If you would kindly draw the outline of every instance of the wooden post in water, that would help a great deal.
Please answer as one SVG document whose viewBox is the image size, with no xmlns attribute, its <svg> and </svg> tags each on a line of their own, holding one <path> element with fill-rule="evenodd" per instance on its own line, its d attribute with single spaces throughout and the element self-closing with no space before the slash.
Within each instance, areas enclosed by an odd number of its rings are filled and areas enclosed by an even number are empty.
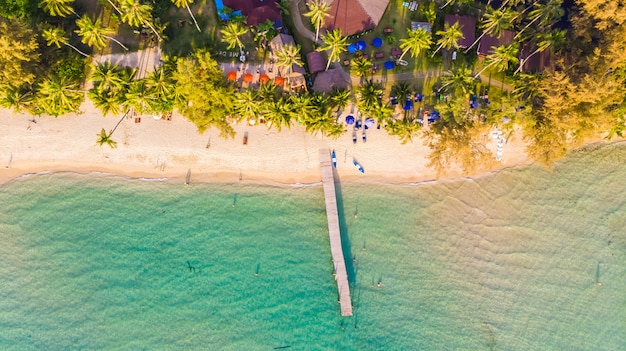
<svg viewBox="0 0 626 351">
<path fill-rule="evenodd" d="M 329 149 L 320 149 L 320 161 L 328 224 L 331 253 L 335 269 L 335 279 L 337 283 L 341 315 L 344 316 L 352 316 L 352 306 L 346 266 L 342 248 L 340 228 L 339 224 L 337 202 L 332 163 Z"/>
</svg>

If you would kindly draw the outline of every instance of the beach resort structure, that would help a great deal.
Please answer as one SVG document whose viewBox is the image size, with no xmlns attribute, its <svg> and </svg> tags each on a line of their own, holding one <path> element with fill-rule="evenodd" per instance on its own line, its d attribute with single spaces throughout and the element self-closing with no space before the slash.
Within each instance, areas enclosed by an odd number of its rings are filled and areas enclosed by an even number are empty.
<svg viewBox="0 0 626 351">
<path fill-rule="evenodd" d="M 503 30 L 499 37 L 491 36 L 493 35 L 486 34 L 481 38 L 478 44 L 477 50 L 478 56 L 486 56 L 494 53 L 494 48 L 500 46 L 506 46 L 512 43 L 514 39 L 515 33 L 509 30 Z"/>
<path fill-rule="evenodd" d="M 298 65 L 294 64 L 289 68 L 277 65 L 277 70 L 276 75 L 288 79 L 291 89 L 306 89 L 306 83 L 305 76 L 306 72 L 304 68 Z M 296 46 L 295 42 L 292 36 L 290 35 L 280 33 L 273 38 L 270 42 L 271 56 L 275 63 L 278 60 L 277 53 L 283 46 L 288 45 Z"/>
<path fill-rule="evenodd" d="M 335 188 L 335 181 L 333 171 L 333 166 L 329 149 L 320 149 L 320 162 L 325 201 L 326 205 L 327 218 L 329 231 L 330 245 L 338 291 L 341 314 L 343 316 L 352 316 L 352 306 L 346 266 L 342 248 L 341 237 L 338 214 L 337 200 Z"/>
<path fill-rule="evenodd" d="M 459 23 L 460 28 L 462 33 L 464 37 L 459 40 L 458 44 L 460 48 L 466 48 L 470 46 L 475 41 L 476 21 L 477 21 L 475 17 L 462 16 L 446 14 L 443 22 L 451 26 L 455 24 L 455 23 Z"/>
<path fill-rule="evenodd" d="M 240 12 L 242 16 L 246 17 L 246 23 L 250 26 L 255 26 L 267 22 L 268 19 L 273 22 L 276 29 L 283 28 L 282 17 L 276 0 L 215 0 L 218 13 L 225 7 L 232 9 L 235 13 Z"/>
<path fill-rule="evenodd" d="M 374 29 L 380 21 L 389 3 L 389 0 L 325 0 L 331 7 L 329 13 L 331 17 L 327 19 L 325 27 L 329 30 L 336 29 L 341 29 L 344 35 L 350 35 L 359 33 L 367 30 Z"/>
</svg>

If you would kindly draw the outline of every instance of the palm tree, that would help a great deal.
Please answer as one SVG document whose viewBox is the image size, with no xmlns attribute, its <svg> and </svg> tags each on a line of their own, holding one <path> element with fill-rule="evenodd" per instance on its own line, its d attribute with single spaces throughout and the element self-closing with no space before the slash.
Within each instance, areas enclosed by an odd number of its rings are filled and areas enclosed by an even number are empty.
<svg viewBox="0 0 626 351">
<path fill-rule="evenodd" d="M 45 113 L 57 117 L 64 114 L 78 110 L 79 106 L 83 99 L 83 93 L 79 90 L 78 84 L 69 82 L 64 77 L 52 76 L 51 78 L 47 78 L 39 84 L 39 87 L 37 100 L 38 104 Z"/>
<path fill-rule="evenodd" d="M 156 98 L 149 93 L 145 78 L 140 80 L 136 80 L 131 83 L 125 96 L 124 106 L 128 109 L 133 109 L 139 113 L 148 112 L 155 112 L 155 102 Z"/>
<path fill-rule="evenodd" d="M 117 142 L 112 139 L 111 138 L 113 131 L 110 131 L 108 134 L 104 128 L 103 127 L 101 131 L 98 135 L 97 133 L 98 138 L 97 143 L 101 146 L 105 144 L 112 148 L 117 148 Z"/>
<path fill-rule="evenodd" d="M 120 70 L 117 64 L 113 64 L 108 61 L 98 64 L 93 67 L 93 72 L 90 78 L 90 81 L 94 82 L 94 88 L 100 90 L 110 90 L 119 88 L 119 87 L 122 82 L 119 73 Z"/>
<path fill-rule="evenodd" d="M 474 76 L 474 78 L 478 78 L 482 72 L 491 67 L 496 67 L 498 72 L 503 72 L 508 69 L 510 64 L 515 64 L 519 63 L 518 54 L 518 44 L 515 42 L 507 46 L 500 46 L 495 48 L 494 53 L 488 55 L 486 60 L 489 62 L 483 69 Z"/>
<path fill-rule="evenodd" d="M 371 61 L 366 59 L 362 57 L 357 57 L 352 60 L 352 63 L 350 69 L 352 74 L 360 77 L 361 84 L 368 75 L 371 71 L 373 65 Z"/>
<path fill-rule="evenodd" d="M 553 30 L 546 34 L 540 33 L 538 36 L 539 41 L 537 44 L 537 49 L 530 54 L 525 58 L 520 61 L 519 68 L 514 72 L 516 73 L 520 72 L 523 68 L 524 63 L 530 59 L 534 55 L 547 49 L 557 47 L 561 45 L 565 42 L 565 38 L 566 30 Z"/>
<path fill-rule="evenodd" d="M 316 27 L 316 31 L 315 42 L 317 43 L 319 36 L 319 32 L 320 28 L 325 24 L 325 18 L 330 16 L 329 11 L 331 6 L 326 4 L 325 0 L 311 0 L 307 5 L 310 11 L 303 15 L 311 19 L 311 23 Z"/>
<path fill-rule="evenodd" d="M 19 113 L 25 112 L 31 114 L 35 114 L 36 108 L 33 103 L 34 101 L 34 97 L 32 87 L 28 85 L 17 86 L 7 85 L 2 89 L 0 91 L 0 107 L 13 109 L 14 112 Z"/>
<path fill-rule="evenodd" d="M 332 93 L 330 97 L 331 105 L 339 109 L 343 109 L 348 103 L 351 97 L 351 94 L 349 90 L 345 89 L 343 89 L 333 88 L 333 89 Z"/>
<path fill-rule="evenodd" d="M 367 114 L 374 114 L 373 112 L 378 103 L 380 103 L 382 98 L 383 88 L 379 83 L 375 83 L 370 79 L 363 84 L 363 86 L 357 90 L 357 107 L 363 112 Z"/>
<path fill-rule="evenodd" d="M 448 72 L 442 78 L 442 80 L 445 84 L 437 90 L 442 91 L 446 86 L 452 85 L 455 91 L 458 92 L 457 88 L 461 88 L 460 89 L 464 95 L 472 91 L 475 79 L 472 74 L 472 70 L 468 68 L 464 67 L 460 67 L 454 70 Z"/>
<path fill-rule="evenodd" d="M 481 26 L 483 29 L 483 33 L 465 50 L 465 54 L 475 45 L 481 40 L 484 35 L 489 34 L 494 36 L 499 37 L 503 31 L 511 27 L 513 19 L 516 13 L 511 10 L 507 9 L 502 10 L 500 9 L 496 9 L 488 8 L 487 12 L 483 21 L 482 22 Z"/>
<path fill-rule="evenodd" d="M 414 30 L 407 29 L 408 34 L 408 38 L 404 38 L 400 40 L 400 48 L 404 50 L 398 61 L 402 61 L 405 54 L 410 51 L 413 58 L 417 57 L 424 51 L 430 47 L 432 43 L 431 34 L 422 28 L 419 28 Z"/>
<path fill-rule="evenodd" d="M 151 73 L 146 79 L 146 86 L 150 93 L 150 95 L 161 101 L 165 102 L 172 101 L 174 96 L 175 90 L 175 85 L 172 79 L 172 75 L 170 71 L 165 70 L 163 66 L 160 66 Z"/>
<path fill-rule="evenodd" d="M 346 52 L 348 44 L 347 43 L 347 38 L 342 35 L 341 29 L 335 29 L 322 36 L 322 40 L 323 40 L 325 44 L 317 49 L 317 51 L 324 51 L 331 50 L 328 54 L 328 62 L 326 68 L 327 71 L 331 62 L 339 60 L 341 53 Z"/>
<path fill-rule="evenodd" d="M 91 100 L 95 107 L 99 109 L 105 117 L 109 112 L 114 115 L 118 115 L 122 110 L 124 103 L 123 95 L 118 94 L 116 91 L 109 89 L 101 90 L 93 88 L 95 89 L 90 89 L 87 93 L 88 98 Z"/>
<path fill-rule="evenodd" d="M 83 17 L 76 21 L 78 28 L 75 32 L 82 38 L 82 42 L 90 46 L 93 46 L 97 49 L 101 49 L 106 46 L 105 38 L 106 39 L 113 41 L 120 45 L 123 49 L 128 50 L 128 48 L 111 36 L 116 32 L 110 28 L 102 27 L 100 19 L 96 19 L 94 23 L 86 14 Z"/>
<path fill-rule="evenodd" d="M 444 31 L 437 31 L 436 34 L 441 37 L 437 41 L 438 46 L 431 56 L 431 58 L 442 48 L 449 50 L 453 48 L 457 50 L 459 41 L 464 38 L 464 36 L 457 21 L 451 26 L 447 23 L 444 24 Z"/>
<path fill-rule="evenodd" d="M 300 56 L 300 47 L 292 45 L 284 45 L 278 49 L 276 53 L 276 64 L 280 67 L 287 68 L 288 71 L 287 76 L 287 82 L 289 85 L 289 80 L 291 75 L 291 71 L 294 64 L 295 65 L 302 67 L 303 63 Z"/>
<path fill-rule="evenodd" d="M 118 11 L 121 15 L 122 21 L 133 27 L 138 27 L 142 25 L 146 25 L 154 32 L 160 42 L 162 38 L 158 32 L 151 23 L 152 16 L 151 13 L 153 9 L 151 5 L 141 3 L 140 0 L 120 0 L 120 8 Z"/>
<path fill-rule="evenodd" d="M 291 124 L 291 119 L 293 114 L 290 105 L 282 96 L 275 100 L 268 100 L 262 104 L 260 112 L 268 122 L 268 126 L 274 128 L 280 132 L 283 126 L 289 128 Z"/>
<path fill-rule="evenodd" d="M 65 33 L 62 29 L 58 28 L 48 28 L 43 30 L 42 36 L 46 41 L 48 46 L 55 45 L 59 49 L 61 44 L 70 47 L 83 56 L 88 57 L 88 55 L 69 43 L 67 38 L 65 37 Z"/>
<path fill-rule="evenodd" d="M 549 0 L 546 4 L 537 3 L 536 5 L 537 7 L 529 13 L 528 18 L 532 20 L 513 38 L 516 39 L 528 28 L 533 24 L 539 20 L 540 25 L 544 27 L 550 25 L 553 21 L 562 17 L 564 13 L 562 6 L 563 0 Z"/>
<path fill-rule="evenodd" d="M 239 117 L 238 121 L 252 119 L 256 121 L 261 112 L 261 100 L 259 99 L 259 95 L 257 91 L 252 89 L 248 89 L 236 92 L 235 95 L 234 113 Z"/>
<path fill-rule="evenodd" d="M 179 8 L 186 7 L 189 13 L 193 20 L 198 32 L 201 32 L 201 30 L 189 6 L 189 5 L 193 3 L 193 0 L 172 0 L 175 6 Z"/>
<path fill-rule="evenodd" d="M 56 16 L 65 17 L 70 14 L 74 14 L 78 16 L 72 7 L 73 0 L 41 0 L 39 7 L 43 9 L 44 11 L 52 16 Z"/>
<path fill-rule="evenodd" d="M 222 34 L 222 41 L 227 44 L 228 44 L 227 49 L 231 49 L 237 46 L 240 48 L 240 51 L 243 51 L 243 43 L 241 37 L 247 33 L 249 29 L 246 27 L 244 27 L 241 23 L 232 21 L 227 24 L 225 28 L 220 31 Z"/>
</svg>

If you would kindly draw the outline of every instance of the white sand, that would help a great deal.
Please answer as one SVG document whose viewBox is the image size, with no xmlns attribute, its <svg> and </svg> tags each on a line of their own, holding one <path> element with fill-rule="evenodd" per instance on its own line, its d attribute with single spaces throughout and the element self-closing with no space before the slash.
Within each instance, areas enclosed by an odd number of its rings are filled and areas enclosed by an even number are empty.
<svg viewBox="0 0 626 351">
<path fill-rule="evenodd" d="M 165 177 L 183 181 L 189 168 L 192 172 L 191 181 L 228 182 L 249 181 L 267 183 L 310 183 L 320 181 L 319 148 L 336 149 L 338 161 L 338 174 L 342 180 L 370 182 L 416 182 L 436 179 L 434 171 L 426 167 L 428 148 L 420 141 L 404 145 L 383 130 L 367 129 L 367 142 L 362 142 L 360 130 L 357 143 L 353 144 L 351 131 L 336 140 L 306 133 L 303 127 L 296 126 L 278 133 L 263 126 L 236 125 L 237 136 L 233 139 L 226 140 L 219 137 L 219 132 L 213 129 L 199 135 L 194 125 L 175 112 L 171 121 L 154 119 L 150 116 L 142 116 L 140 124 L 126 118 L 112 136 L 119 148 L 114 149 L 96 144 L 101 128 L 112 129 L 120 116 L 103 116 L 88 100 L 82 106 L 82 113 L 55 118 L 47 116 L 37 117 L 34 124 L 32 116 L 14 114 L 7 110 L 0 110 L 0 184 L 23 174 L 45 171 L 106 172 L 137 177 Z M 501 168 L 529 162 L 524 153 L 524 146 L 517 135 L 504 146 L 503 159 L 497 166 Z M 352 163 L 353 158 L 357 159 L 365 169 L 365 174 L 360 174 Z M 250 134 L 247 146 L 241 142 L 245 131 Z M 497 144 L 490 138 L 490 145 L 495 156 Z M 453 172 L 449 177 L 457 177 L 458 173 Z M 210 148 L 206 147 L 210 137 Z"/>
</svg>

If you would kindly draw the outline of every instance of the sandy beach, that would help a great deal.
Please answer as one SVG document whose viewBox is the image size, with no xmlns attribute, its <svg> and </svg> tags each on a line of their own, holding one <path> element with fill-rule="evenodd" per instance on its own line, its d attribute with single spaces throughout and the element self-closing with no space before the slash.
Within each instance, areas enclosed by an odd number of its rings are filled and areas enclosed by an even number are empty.
<svg viewBox="0 0 626 351">
<path fill-rule="evenodd" d="M 116 149 L 96 144 L 97 135 L 103 127 L 108 131 L 114 127 L 120 117 L 108 115 L 104 118 L 88 99 L 81 107 L 81 113 L 56 118 L 48 116 L 34 117 L 29 115 L 15 114 L 8 110 L 0 110 L 0 182 L 3 183 L 25 174 L 41 172 L 103 172 L 136 177 L 167 178 L 183 181 L 191 169 L 191 182 L 249 182 L 278 184 L 311 183 L 320 181 L 319 148 L 336 149 L 338 162 L 337 169 L 340 179 L 345 181 L 399 183 L 427 181 L 436 179 L 435 171 L 427 167 L 429 149 L 419 140 L 403 145 L 394 137 L 388 135 L 384 129 L 367 129 L 367 142 L 363 142 L 360 130 L 357 143 L 353 145 L 351 129 L 337 140 L 306 133 L 304 128 L 296 125 L 278 132 L 263 125 L 236 125 L 236 138 L 226 140 L 220 137 L 218 131 L 211 129 L 200 135 L 194 125 L 175 112 L 170 121 L 155 116 L 143 115 L 139 124 L 132 118 L 125 118 L 112 137 L 119 144 Z M 530 162 L 523 151 L 525 147 L 518 132 L 505 145 L 502 159 L 496 169 L 509 167 Z M 365 174 L 360 174 L 351 162 L 355 158 L 365 168 Z M 495 156 L 497 144 L 490 136 L 490 145 Z M 461 174 L 453 170 L 446 176 L 454 178 Z M 243 134 L 248 132 L 248 145 L 243 145 Z"/>
</svg>

